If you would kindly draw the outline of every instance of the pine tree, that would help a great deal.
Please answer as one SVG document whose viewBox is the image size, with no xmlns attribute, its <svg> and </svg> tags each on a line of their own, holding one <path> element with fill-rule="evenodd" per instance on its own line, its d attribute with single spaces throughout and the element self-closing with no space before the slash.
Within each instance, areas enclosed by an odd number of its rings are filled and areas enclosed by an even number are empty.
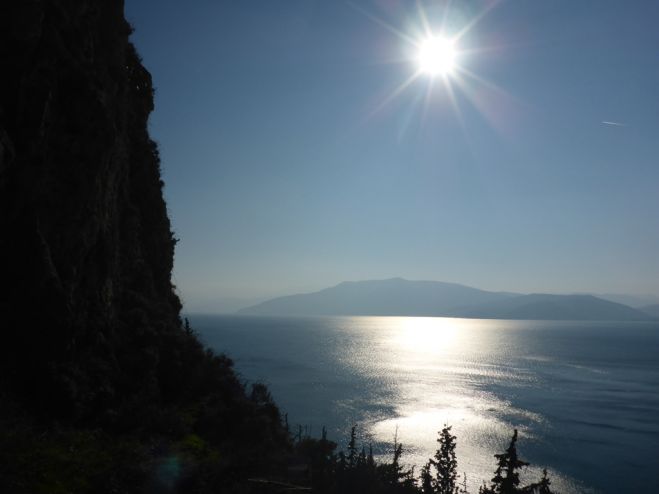
<svg viewBox="0 0 659 494">
<path fill-rule="evenodd" d="M 550 487 L 551 482 L 548 477 L 547 472 L 547 468 L 543 469 L 543 475 L 540 482 L 538 492 L 538 494 L 552 494 Z"/>
<path fill-rule="evenodd" d="M 543 471 L 543 475 L 540 481 L 537 483 L 532 484 L 525 489 L 525 491 L 534 494 L 553 494 L 550 487 L 551 482 L 548 477 L 546 467 Z"/>
<path fill-rule="evenodd" d="M 468 493 L 467 484 L 467 476 L 466 472 L 463 472 L 463 480 L 460 487 L 457 492 L 457 494 L 470 494 Z"/>
<path fill-rule="evenodd" d="M 403 447 L 401 443 L 398 443 L 397 436 L 397 429 L 394 437 L 393 458 L 391 464 L 384 464 L 379 466 L 381 478 L 384 482 L 393 486 L 402 486 L 408 488 L 413 489 L 415 483 L 413 473 L 413 469 L 407 470 L 401 465 L 400 461 L 403 451 Z"/>
<path fill-rule="evenodd" d="M 356 426 L 352 426 L 351 431 L 350 440 L 348 446 L 348 467 L 352 469 L 355 467 L 357 459 L 356 438 Z"/>
<path fill-rule="evenodd" d="M 422 494 L 435 494 L 434 484 L 434 480 L 431 471 L 432 463 L 430 459 L 421 469 L 420 478 L 420 486 Z"/>
<path fill-rule="evenodd" d="M 369 452 L 367 458 L 367 465 L 369 469 L 373 469 L 375 467 L 375 463 L 373 453 L 372 444 L 369 444 Z"/>
<path fill-rule="evenodd" d="M 394 446 L 394 451 L 393 458 L 391 466 L 392 466 L 393 477 L 393 483 L 397 483 L 399 479 L 403 477 L 402 472 L 402 467 L 400 464 L 400 459 L 402 455 L 402 451 L 403 451 L 401 443 L 397 443 L 397 439 L 395 439 Z"/>
<path fill-rule="evenodd" d="M 436 470 L 435 485 L 437 494 L 456 494 L 457 490 L 456 484 L 457 474 L 457 462 L 455 450 L 456 448 L 456 437 L 451 434 L 451 426 L 445 425 L 436 441 L 439 443 L 439 448 L 436 452 L 432 463 Z"/>
<path fill-rule="evenodd" d="M 367 465 L 367 458 L 365 448 L 365 446 L 362 446 L 362 448 L 357 459 L 357 467 L 361 469 L 362 468 Z"/>
<path fill-rule="evenodd" d="M 519 459 L 516 449 L 516 444 L 518 432 L 515 428 L 510 444 L 505 453 L 495 455 L 498 464 L 495 475 L 492 479 L 492 484 L 490 490 L 484 490 L 484 494 L 515 494 L 521 492 L 518 488 L 519 482 L 519 469 L 529 465 L 529 463 Z"/>
<path fill-rule="evenodd" d="M 338 459 L 337 466 L 338 470 L 342 472 L 346 470 L 346 460 L 345 455 L 343 451 L 338 452 Z"/>
</svg>

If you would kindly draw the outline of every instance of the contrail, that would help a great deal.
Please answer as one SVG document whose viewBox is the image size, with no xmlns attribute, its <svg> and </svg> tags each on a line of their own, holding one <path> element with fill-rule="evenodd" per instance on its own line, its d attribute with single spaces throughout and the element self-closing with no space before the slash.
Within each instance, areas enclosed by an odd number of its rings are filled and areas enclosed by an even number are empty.
<svg viewBox="0 0 659 494">
<path fill-rule="evenodd" d="M 610 121 L 603 121 L 600 123 L 607 125 L 615 126 L 626 127 L 627 125 L 628 124 L 618 122 Z"/>
</svg>

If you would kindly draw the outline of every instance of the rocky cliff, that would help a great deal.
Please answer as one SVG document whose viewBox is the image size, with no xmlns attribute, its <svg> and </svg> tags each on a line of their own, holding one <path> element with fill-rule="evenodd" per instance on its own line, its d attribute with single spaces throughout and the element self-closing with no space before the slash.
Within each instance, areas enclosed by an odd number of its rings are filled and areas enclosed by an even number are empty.
<svg viewBox="0 0 659 494">
<path fill-rule="evenodd" d="M 231 360 L 205 349 L 179 315 L 181 306 L 171 281 L 175 242 L 163 197 L 158 149 L 148 135 L 147 121 L 153 108 L 153 83 L 129 39 L 131 29 L 124 17 L 122 0 L 17 0 L 0 2 L 0 414 L 0 492 L 24 493 L 43 492 L 221 492 L 255 474 L 277 469 L 290 440 L 266 388 L 259 384 L 247 389 L 233 371 Z"/>
<path fill-rule="evenodd" d="M 25 0 L 4 2 L 0 8 L 0 59 L 3 65 L 0 80 L 0 309 L 3 321 L 2 372 L 14 387 L 42 400 L 45 395 L 60 402 L 64 413 L 80 414 L 138 386 L 141 392 L 160 393 L 157 376 L 164 334 L 181 331 L 179 317 L 180 304 L 170 281 L 175 243 L 162 194 L 158 152 L 147 131 L 147 120 L 153 108 L 153 88 L 151 78 L 128 39 L 132 29 L 123 17 L 123 1 L 95 0 Z"/>
</svg>

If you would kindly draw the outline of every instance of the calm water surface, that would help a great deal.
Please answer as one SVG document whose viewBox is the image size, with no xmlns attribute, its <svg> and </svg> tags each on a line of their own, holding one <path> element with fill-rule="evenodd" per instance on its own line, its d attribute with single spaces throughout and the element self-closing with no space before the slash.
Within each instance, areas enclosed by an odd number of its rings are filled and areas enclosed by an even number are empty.
<svg viewBox="0 0 659 494">
<path fill-rule="evenodd" d="M 395 432 L 406 449 L 406 461 L 419 467 L 435 452 L 437 431 L 447 422 L 458 437 L 459 472 L 466 472 L 472 490 L 493 476 L 494 454 L 505 450 L 515 427 L 521 432 L 517 450 L 534 466 L 527 470 L 528 478 L 539 478 L 542 467 L 547 467 L 560 492 L 659 492 L 659 323 L 597 323 L 394 317 L 355 317 L 281 318 L 238 316 L 192 316 L 191 323 L 209 346 L 234 358 L 238 372 L 247 380 L 266 382 L 291 424 L 303 424 L 316 436 L 325 425 L 331 438 L 344 445 L 352 424 L 358 424 L 360 439 L 382 455 L 388 454 Z"/>
</svg>

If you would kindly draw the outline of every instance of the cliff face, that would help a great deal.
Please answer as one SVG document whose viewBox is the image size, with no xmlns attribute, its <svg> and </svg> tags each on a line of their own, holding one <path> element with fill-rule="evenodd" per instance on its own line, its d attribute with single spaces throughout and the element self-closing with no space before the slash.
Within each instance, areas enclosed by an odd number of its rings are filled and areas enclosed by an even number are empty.
<svg viewBox="0 0 659 494">
<path fill-rule="evenodd" d="M 157 147 L 147 134 L 147 119 L 154 106 L 151 78 L 129 41 L 130 28 L 123 16 L 123 1 L 71 0 L 23 0 L 3 2 L 0 8 L 0 59 L 3 65 L 0 80 L 0 292 L 0 313 L 3 318 L 0 357 L 5 383 L 35 401 L 56 400 L 62 413 L 80 415 L 113 401 L 117 395 L 137 392 L 161 396 L 164 387 L 158 378 L 163 357 L 163 339 L 181 330 L 179 316 L 180 304 L 170 281 L 175 243 L 162 194 Z"/>
<path fill-rule="evenodd" d="M 243 485 L 251 475 L 283 470 L 282 461 L 291 441 L 266 388 L 256 384 L 249 391 L 234 373 L 231 360 L 203 348 L 188 325 L 181 327 L 179 301 L 170 282 L 175 243 L 163 198 L 157 147 L 147 133 L 147 119 L 153 108 L 153 84 L 129 40 L 130 28 L 123 16 L 122 0 L 9 0 L 0 5 L 0 361 L 0 492 L 24 493 L 41 492 L 229 492 L 226 487 L 238 484 L 237 492 L 249 492 Z"/>
</svg>

